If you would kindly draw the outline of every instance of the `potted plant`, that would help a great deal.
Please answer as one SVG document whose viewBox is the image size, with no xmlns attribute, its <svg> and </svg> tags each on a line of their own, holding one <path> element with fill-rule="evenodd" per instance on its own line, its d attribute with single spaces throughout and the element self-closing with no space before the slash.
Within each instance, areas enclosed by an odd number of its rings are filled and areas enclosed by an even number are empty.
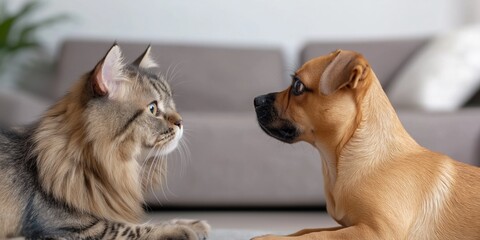
<svg viewBox="0 0 480 240">
<path fill-rule="evenodd" d="M 34 14 L 40 9 L 41 5 L 39 1 L 31 1 L 26 3 L 15 12 L 9 12 L 7 9 L 7 4 L 8 0 L 0 2 L 0 85 L 3 89 L 6 86 L 14 86 L 18 84 L 12 76 L 8 76 L 7 72 L 14 70 L 20 63 L 17 62 L 20 55 L 28 52 L 41 50 L 42 46 L 41 41 L 36 34 L 37 32 L 54 24 L 66 19 L 67 15 L 58 15 L 38 20 L 33 21 L 31 17 Z"/>
</svg>

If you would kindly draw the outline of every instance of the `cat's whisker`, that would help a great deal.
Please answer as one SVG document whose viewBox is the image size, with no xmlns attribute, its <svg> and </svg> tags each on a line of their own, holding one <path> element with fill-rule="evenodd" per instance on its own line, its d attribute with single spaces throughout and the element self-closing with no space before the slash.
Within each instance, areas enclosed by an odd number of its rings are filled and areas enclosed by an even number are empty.
<svg viewBox="0 0 480 240">
<path fill-rule="evenodd" d="M 176 195 L 170 188 L 168 184 L 167 177 L 166 173 L 167 173 L 168 162 L 166 158 L 162 167 L 163 171 L 164 169 L 163 174 L 164 172 L 163 176 L 165 180 L 165 184 L 161 186 L 165 188 L 163 189 L 162 189 L 165 195 L 165 197 L 168 201 L 168 197 L 167 192 L 170 196 L 171 195 L 176 197 Z"/>
<path fill-rule="evenodd" d="M 171 78 L 169 77 L 171 77 L 171 73 L 170 70 L 172 69 L 173 63 L 171 63 L 168 68 L 167 72 L 166 73 L 166 81 L 169 82 L 170 82 Z"/>
<path fill-rule="evenodd" d="M 155 159 L 155 161 L 153 171 L 162 171 L 162 169 L 158 169 L 158 167 L 162 168 L 164 160 L 161 156 L 157 155 L 159 157 Z M 163 204 L 159 198 L 154 188 L 153 187 L 154 183 L 150 184 L 150 188 L 152 193 L 157 201 L 158 205 L 159 203 L 161 207 Z M 160 175 L 162 175 L 162 172 L 158 172 L 157 174 L 160 174 L 159 178 L 164 178 Z M 152 174 L 152 178 L 151 180 L 153 183 L 154 179 L 153 179 L 155 174 L 156 173 Z M 162 183 L 161 187 L 163 185 Z M 166 199 L 166 194 L 165 197 Z"/>
<path fill-rule="evenodd" d="M 187 137 L 189 136 L 191 132 L 194 132 L 189 128 L 184 127 L 183 131 L 183 135 Z"/>
<path fill-rule="evenodd" d="M 155 153 L 151 159 L 150 164 L 148 166 L 147 175 L 145 179 L 147 191 L 148 189 L 148 187 L 153 185 L 153 183 L 151 179 L 152 176 L 151 176 L 154 171 L 155 166 L 157 159 L 158 153 Z M 155 149 L 155 148 L 156 147 L 152 148 Z"/>
<path fill-rule="evenodd" d="M 185 170 L 188 166 L 189 161 L 191 161 L 190 151 L 185 139 L 182 139 L 181 143 L 185 158 L 185 159 L 183 162 Z"/>
<path fill-rule="evenodd" d="M 150 165 L 151 163 L 151 159 L 153 151 L 154 153 L 155 147 L 155 145 L 153 148 L 149 150 L 149 152 L 143 161 L 140 168 L 141 173 L 141 177 L 140 179 L 142 183 L 142 191 L 145 193 L 147 189 L 148 181 L 145 181 L 145 171 L 150 161 Z"/>
<path fill-rule="evenodd" d="M 169 82 L 170 83 L 171 79 L 172 81 L 171 77 L 175 70 L 176 66 L 177 64 L 178 66 L 178 63 L 174 65 L 172 62 L 167 69 L 167 70 L 164 75 L 165 79 L 165 81 Z"/>
<path fill-rule="evenodd" d="M 189 160 L 189 158 L 188 147 L 183 139 L 181 139 L 179 143 L 179 152 L 181 153 L 180 166 L 180 171 L 181 175 L 184 175 L 186 172 L 186 167 Z"/>
<path fill-rule="evenodd" d="M 165 81 L 169 82 L 169 73 L 172 66 L 172 64 L 170 64 L 167 69 L 165 75 L 164 74 Z"/>
<path fill-rule="evenodd" d="M 190 133 L 190 129 L 184 129 L 184 137 L 180 140 L 184 143 L 182 143 L 184 146 L 186 154 L 186 163 L 189 164 L 192 160 L 191 156 L 191 152 L 188 146 L 190 145 L 189 138 Z"/>
<path fill-rule="evenodd" d="M 179 141 L 178 150 L 177 150 L 179 154 L 180 170 L 180 176 L 182 176 L 182 178 L 185 174 L 185 170 L 183 166 L 184 166 L 185 157 L 183 149 L 182 143 L 183 142 Z"/>
<path fill-rule="evenodd" d="M 167 144 L 160 146 L 160 143 L 150 150 L 155 150 L 155 152 L 152 159 L 151 152 L 147 156 L 153 160 L 149 160 L 148 169 L 144 170 L 146 173 L 145 181 L 147 182 L 146 187 L 149 187 L 151 192 L 159 204 L 162 205 L 161 201 L 157 194 L 158 192 L 153 188 L 156 181 L 161 180 L 160 189 L 166 200 L 168 200 L 168 193 L 172 193 L 169 188 L 166 176 L 167 169 L 167 156 L 160 154 L 164 151 Z M 155 134 L 156 136 L 162 132 L 158 131 Z"/>
<path fill-rule="evenodd" d="M 175 89 L 179 86 L 183 84 L 189 84 L 194 80 L 186 79 L 178 79 L 176 78 L 180 78 L 182 73 L 181 68 L 179 71 L 178 69 L 180 65 L 182 64 L 178 63 L 176 64 L 175 64 L 174 68 L 171 74 L 166 76 L 167 79 L 166 80 L 170 85 L 173 88 L 171 89 Z M 174 95 L 177 96 L 176 91 L 173 91 Z"/>
<path fill-rule="evenodd" d="M 164 181 L 164 185 L 163 183 L 161 186 L 162 193 L 167 200 L 168 200 L 168 195 L 172 195 L 175 196 L 175 194 L 170 189 L 168 183 L 167 175 L 168 161 L 166 155 L 162 162 L 161 168 L 162 172 L 162 177 Z"/>
<path fill-rule="evenodd" d="M 187 164 L 192 161 L 192 157 L 190 156 L 192 156 L 191 151 L 189 147 L 189 145 L 188 138 L 185 138 L 184 140 L 184 144 L 186 152 L 187 158 Z"/>
<path fill-rule="evenodd" d="M 155 148 L 155 145 L 154 147 L 150 149 L 148 153 L 142 161 L 142 167 L 144 167 L 148 161 L 149 159 L 152 155 L 151 155 Z"/>
<path fill-rule="evenodd" d="M 177 62 L 174 67 L 172 71 L 172 75 L 170 76 L 169 77 L 169 81 L 171 81 L 175 80 L 178 75 L 179 73 L 180 75 L 180 71 L 177 71 L 177 67 L 180 66 L 180 62 Z"/>
<path fill-rule="evenodd" d="M 180 162 L 180 166 L 182 166 L 183 158 L 184 158 L 182 149 L 181 140 L 180 138 L 180 142 L 179 140 L 178 145 L 174 152 L 172 153 L 173 155 L 174 160 L 177 162 L 179 161 Z M 180 176 L 182 176 L 184 175 L 182 167 L 180 167 Z"/>
</svg>

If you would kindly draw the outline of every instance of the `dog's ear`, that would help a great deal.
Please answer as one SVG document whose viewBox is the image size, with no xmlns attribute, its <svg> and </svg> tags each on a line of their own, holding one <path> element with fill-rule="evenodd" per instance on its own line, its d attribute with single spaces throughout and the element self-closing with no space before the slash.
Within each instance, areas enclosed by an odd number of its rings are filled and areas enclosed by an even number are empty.
<svg viewBox="0 0 480 240">
<path fill-rule="evenodd" d="M 365 79 L 369 71 L 368 70 L 369 66 L 367 62 L 361 54 L 351 51 L 336 50 L 336 51 L 332 53 L 334 56 L 332 61 L 328 64 L 320 78 L 320 83 L 319 87 L 321 93 L 325 95 L 329 95 L 340 89 L 344 87 L 356 88 L 361 80 Z"/>
</svg>

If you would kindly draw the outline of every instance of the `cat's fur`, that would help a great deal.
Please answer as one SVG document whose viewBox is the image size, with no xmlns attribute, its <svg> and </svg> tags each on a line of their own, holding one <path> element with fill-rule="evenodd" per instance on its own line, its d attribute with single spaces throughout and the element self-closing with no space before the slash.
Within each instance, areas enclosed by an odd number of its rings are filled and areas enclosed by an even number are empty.
<svg viewBox="0 0 480 240">
<path fill-rule="evenodd" d="M 156 239 L 189 240 L 206 239 L 210 227 L 203 221 L 175 220 L 155 225 L 137 225 L 142 216 L 143 190 L 148 181 L 146 169 L 156 172 L 157 177 L 162 174 L 162 169 L 151 169 L 156 159 L 169 153 L 176 147 L 182 135 L 183 128 L 180 115 L 176 112 L 170 87 L 162 77 L 150 72 L 155 65 L 150 55 L 150 46 L 133 64 L 124 64 L 119 46 L 115 44 L 93 70 L 82 77 L 67 95 L 50 108 L 38 122 L 28 127 L 0 131 L 0 238 L 22 236 L 29 238 L 80 239 Z"/>
</svg>

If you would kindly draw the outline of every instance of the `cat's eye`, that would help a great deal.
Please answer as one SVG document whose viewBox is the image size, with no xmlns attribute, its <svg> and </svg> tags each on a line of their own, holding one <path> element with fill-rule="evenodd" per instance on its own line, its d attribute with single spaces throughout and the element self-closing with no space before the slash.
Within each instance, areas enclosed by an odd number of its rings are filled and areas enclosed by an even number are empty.
<svg viewBox="0 0 480 240">
<path fill-rule="evenodd" d="M 156 116 L 158 115 L 158 106 L 156 101 L 153 102 L 148 105 L 148 109 L 150 112 L 151 113 Z"/>
<path fill-rule="evenodd" d="M 298 79 L 294 79 L 294 81 L 292 85 L 292 93 L 297 96 L 303 94 L 305 92 L 306 88 L 304 84 Z"/>
</svg>

